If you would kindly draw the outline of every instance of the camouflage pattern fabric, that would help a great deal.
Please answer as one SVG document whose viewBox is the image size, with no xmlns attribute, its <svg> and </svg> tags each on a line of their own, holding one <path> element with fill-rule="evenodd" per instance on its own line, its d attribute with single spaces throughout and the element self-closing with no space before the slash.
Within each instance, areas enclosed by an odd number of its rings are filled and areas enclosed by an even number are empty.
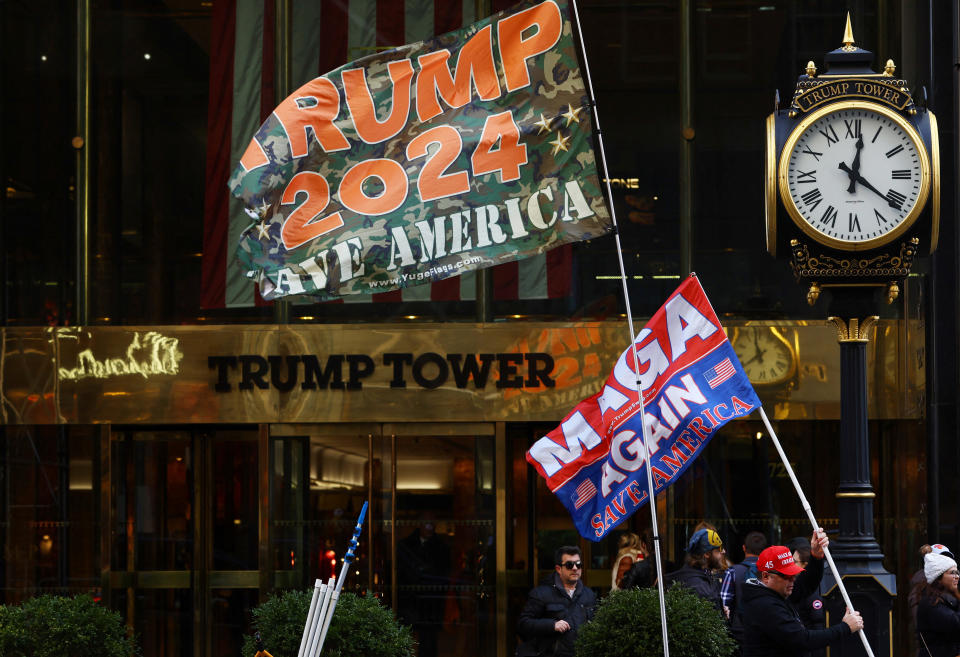
<svg viewBox="0 0 960 657">
<path fill-rule="evenodd" d="M 579 66 L 567 2 L 524 2 L 459 31 L 359 59 L 308 83 L 293 93 L 260 127 L 228 184 L 232 193 L 243 202 L 250 220 L 236 251 L 247 276 L 258 283 L 264 299 L 305 293 L 323 301 L 347 295 L 380 292 L 427 283 L 540 253 L 559 245 L 600 236 L 611 230 L 611 220 L 597 175 L 589 100 Z M 445 65 L 457 89 L 439 83 L 418 85 L 424 62 L 444 50 L 450 53 Z M 350 79 L 355 100 L 358 96 L 358 70 L 372 102 L 373 116 L 355 117 L 363 102 L 349 103 L 344 75 Z M 483 64 L 492 54 L 499 94 L 481 79 Z M 548 50 L 530 55 L 538 37 L 549 39 L 552 26 L 557 34 Z M 388 125 L 400 126 L 396 134 L 370 139 L 369 127 L 385 132 Z M 525 25 L 524 20 L 536 21 L 511 36 L 509 26 Z M 423 109 L 437 107 L 440 113 L 421 120 Z M 407 109 L 406 123 L 391 123 L 392 118 Z M 528 84 L 521 84 L 524 57 Z M 405 89 L 409 90 L 408 108 L 403 107 Z"/>
</svg>

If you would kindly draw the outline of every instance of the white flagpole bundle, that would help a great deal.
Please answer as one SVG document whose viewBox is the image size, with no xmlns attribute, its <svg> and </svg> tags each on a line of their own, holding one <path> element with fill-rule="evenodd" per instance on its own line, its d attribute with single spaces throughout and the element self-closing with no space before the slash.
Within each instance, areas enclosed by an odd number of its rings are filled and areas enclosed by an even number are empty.
<svg viewBox="0 0 960 657">
<path fill-rule="evenodd" d="M 819 528 L 817 521 L 795 475 L 791 465 L 762 406 L 759 410 L 761 418 L 775 447 L 776 448 L 799 497 L 803 508 L 815 531 Z M 845 604 L 850 610 L 854 608 L 829 550 L 826 546 L 823 550 L 826 559 L 840 591 Z M 874 657 L 873 653 L 865 634 L 861 628 L 858 632 L 868 657 Z"/>
<path fill-rule="evenodd" d="M 576 0 L 571 0 L 572 8 L 584 64 L 584 77 L 589 96 L 598 149 L 606 178 L 606 194 L 610 202 L 610 210 L 620 271 L 634 363 L 634 371 L 637 377 L 636 384 L 642 430 L 642 439 L 647 467 L 648 501 L 651 517 L 659 600 L 664 657 L 669 657 L 669 650 L 659 533 L 651 468 L 649 466 L 649 445 L 648 427 L 643 419 L 645 411 L 639 375 L 639 359 L 636 348 L 635 335 L 625 269 L 615 210 L 603 142 L 585 47 L 579 17 Z"/>
<path fill-rule="evenodd" d="M 340 574 L 335 580 L 332 576 L 325 585 L 319 579 L 315 580 L 314 589 L 297 657 L 318 657 L 321 652 L 339 596 L 355 554 L 368 505 L 366 500 L 363 505 L 352 537 L 347 551 L 344 557 L 344 561 Z"/>
</svg>

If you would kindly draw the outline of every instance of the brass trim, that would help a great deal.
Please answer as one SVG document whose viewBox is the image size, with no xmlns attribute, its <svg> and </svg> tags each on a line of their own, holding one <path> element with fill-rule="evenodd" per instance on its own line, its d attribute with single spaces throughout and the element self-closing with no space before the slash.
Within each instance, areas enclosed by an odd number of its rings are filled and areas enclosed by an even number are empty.
<svg viewBox="0 0 960 657">
<path fill-rule="evenodd" d="M 779 189 L 781 200 L 791 219 L 802 232 L 822 245 L 845 251 L 860 251 L 872 249 L 889 243 L 899 237 L 910 228 L 924 209 L 930 190 L 930 159 L 922 139 L 910 123 L 895 112 L 873 102 L 859 101 L 839 101 L 822 107 L 806 117 L 796 126 L 787 139 L 782 150 L 778 170 Z M 830 237 L 822 234 L 803 218 L 789 191 L 787 172 L 791 153 L 799 139 L 813 123 L 825 116 L 844 110 L 864 110 L 879 114 L 894 122 L 901 127 L 914 144 L 920 157 L 921 175 L 921 186 L 916 203 L 911 211 L 897 227 L 882 236 L 861 242 L 851 242 Z"/>
<path fill-rule="evenodd" d="M 211 653 L 212 639 L 208 630 L 211 617 L 209 576 L 212 569 L 212 541 L 207 538 L 212 536 L 212 497 L 210 483 L 211 476 L 212 436 L 193 431 L 191 445 L 194 458 L 193 502 L 195 510 L 194 517 L 194 580 L 192 589 L 194 609 L 193 617 L 194 655 L 205 655 Z"/>
<path fill-rule="evenodd" d="M 937 247 L 939 239 L 940 204 L 941 181 L 940 172 L 939 132 L 937 120 L 933 112 L 928 111 L 930 124 L 931 147 L 930 151 L 931 167 L 932 206 L 931 223 L 931 239 L 929 253 L 933 253 Z"/>
<path fill-rule="evenodd" d="M 775 116 L 772 112 L 766 119 L 766 145 L 765 188 L 765 206 L 766 240 L 767 251 L 772 256 L 776 256 L 777 246 L 776 241 L 777 237 L 776 224 L 777 219 L 776 204 L 776 158 L 775 127 Z"/>
<path fill-rule="evenodd" d="M 259 589 L 263 571 L 251 570 L 238 570 L 234 571 L 218 570 L 210 570 L 208 577 L 208 585 L 210 590 L 217 588 L 222 589 Z"/>
<path fill-rule="evenodd" d="M 849 325 L 843 318 L 835 316 L 828 317 L 827 322 L 833 322 L 837 330 L 837 339 L 839 343 L 864 343 L 869 342 L 868 334 L 876 325 L 879 317 L 875 315 L 866 318 L 861 321 L 856 318 L 849 319 Z"/>
<path fill-rule="evenodd" d="M 397 473 L 397 438 L 396 434 L 391 434 L 390 438 L 391 460 L 391 487 L 390 491 L 391 499 L 391 512 L 390 523 L 391 545 L 390 549 L 391 557 L 391 603 L 394 614 L 398 613 L 397 551 L 396 495 Z"/>
<path fill-rule="evenodd" d="M 315 437 L 337 437 L 349 434 L 379 434 L 381 425 L 377 423 L 362 423 L 340 422 L 338 423 L 274 423 L 269 425 L 270 435 L 275 438 L 310 436 Z"/>
<path fill-rule="evenodd" d="M 261 603 L 265 602 L 274 585 L 274 571 L 273 564 L 270 558 L 271 552 L 270 546 L 271 534 L 270 484 L 272 471 L 270 441 L 270 424 L 260 424 L 258 434 L 258 487 L 259 491 L 258 518 L 258 558 L 259 576 L 257 588 L 260 590 L 258 596 Z M 214 579 L 211 574 L 211 586 Z"/>
<path fill-rule="evenodd" d="M 98 512 L 100 527 L 99 545 L 100 583 L 102 601 L 106 607 L 111 608 L 112 600 L 111 571 L 112 543 L 112 532 L 115 525 L 114 512 L 115 508 L 112 502 L 112 424 L 106 423 L 99 426 L 99 507 Z"/>
<path fill-rule="evenodd" d="M 82 142 L 83 146 L 75 151 L 76 211 L 76 303 L 75 313 L 76 323 L 81 326 L 89 324 L 90 312 L 90 242 L 89 237 L 90 215 L 90 139 L 91 49 L 92 31 L 91 0 L 81 0 L 77 3 L 76 84 L 76 135 Z"/>
<path fill-rule="evenodd" d="M 376 513 L 376 506 L 374 503 L 374 480 L 373 476 L 374 452 L 373 432 L 369 432 L 368 437 L 367 488 L 367 498 L 369 502 L 368 516 L 366 522 L 367 544 L 367 589 L 370 591 L 375 591 L 374 584 L 373 552 L 374 546 L 374 528 L 375 524 L 379 519 Z M 307 453 L 309 456 L 309 443 L 307 446 Z"/>
<path fill-rule="evenodd" d="M 868 499 L 872 499 L 876 497 L 876 494 L 873 492 L 839 492 L 835 494 L 835 498 L 841 499 L 845 498 Z"/>
<path fill-rule="evenodd" d="M 888 633 L 889 645 L 889 652 L 888 654 L 892 656 L 894 654 L 893 647 L 893 619 L 892 621 L 893 614 L 891 608 L 888 612 L 888 627 L 889 635 Z"/>
<path fill-rule="evenodd" d="M 507 447 L 505 422 L 497 422 L 495 429 L 495 460 L 496 522 L 495 526 L 496 538 L 496 617 L 497 657 L 508 657 L 507 635 L 508 596 L 506 563 L 507 555 L 506 537 L 507 533 L 507 474 L 511 466 Z"/>
</svg>

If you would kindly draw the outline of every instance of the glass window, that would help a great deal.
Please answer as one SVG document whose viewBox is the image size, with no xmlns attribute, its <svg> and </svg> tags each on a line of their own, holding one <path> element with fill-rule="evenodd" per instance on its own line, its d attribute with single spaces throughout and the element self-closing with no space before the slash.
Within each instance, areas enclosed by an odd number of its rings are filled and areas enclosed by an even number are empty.
<svg viewBox="0 0 960 657">
<path fill-rule="evenodd" d="M 28 593 L 74 594 L 92 592 L 97 594 L 100 582 L 95 548 L 99 539 L 96 509 L 99 488 L 95 476 L 98 449 L 93 429 L 89 427 L 71 429 L 54 426 L 8 426 L 1 433 L 0 467 L 6 484 L 1 494 L 7 514 L 0 526 L 5 556 L 0 576 L 4 603 L 17 603 Z"/>
<path fill-rule="evenodd" d="M 194 566 L 194 451 L 190 434 L 186 432 L 131 431 L 114 434 L 113 472 L 115 497 L 113 543 L 111 561 L 113 570 L 188 570 Z"/>
<path fill-rule="evenodd" d="M 0 264 L 4 273 L 0 293 L 0 318 L 11 324 L 55 326 L 74 323 L 75 237 L 76 233 L 74 152 L 71 141 L 75 135 L 75 41 L 76 11 L 67 11 L 57 0 L 17 0 L 0 4 L 0 52 L 3 86 L 0 128 L 0 180 L 3 192 L 0 196 Z"/>
<path fill-rule="evenodd" d="M 259 505 L 257 431 L 236 432 L 218 431 L 212 438 L 211 504 L 212 544 L 213 551 L 212 568 L 216 570 L 256 570 L 258 566 L 258 511 Z"/>
</svg>

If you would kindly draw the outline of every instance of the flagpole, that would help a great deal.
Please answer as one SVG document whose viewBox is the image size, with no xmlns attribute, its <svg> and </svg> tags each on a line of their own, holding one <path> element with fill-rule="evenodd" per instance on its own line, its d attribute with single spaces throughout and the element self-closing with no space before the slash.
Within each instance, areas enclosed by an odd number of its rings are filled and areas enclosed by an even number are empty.
<svg viewBox="0 0 960 657">
<path fill-rule="evenodd" d="M 627 281 L 613 199 L 599 119 L 589 69 L 589 65 L 582 32 L 576 0 L 570 0 L 584 64 L 583 68 L 586 85 L 590 100 L 592 117 L 603 171 L 605 175 L 606 195 L 610 202 L 609 204 L 623 291 L 636 379 L 637 397 L 641 422 L 641 436 L 643 444 L 646 467 L 648 491 L 648 502 L 651 518 L 661 622 L 664 657 L 669 657 L 669 649 L 659 532 L 651 467 L 649 463 L 650 452 L 648 448 L 649 441 L 648 428 L 644 418 L 645 412 L 639 372 L 639 361 Z"/>
<path fill-rule="evenodd" d="M 819 527 L 817 521 L 795 475 L 791 465 L 762 406 L 759 409 L 761 418 L 793 484 L 800 499 L 803 508 L 815 532 Z M 854 610 L 853 606 L 828 547 L 824 547 L 823 552 L 840 591 L 845 604 L 849 609 Z M 862 629 L 858 631 L 865 650 L 869 657 L 874 657 L 873 653 L 865 634 Z"/>
</svg>

